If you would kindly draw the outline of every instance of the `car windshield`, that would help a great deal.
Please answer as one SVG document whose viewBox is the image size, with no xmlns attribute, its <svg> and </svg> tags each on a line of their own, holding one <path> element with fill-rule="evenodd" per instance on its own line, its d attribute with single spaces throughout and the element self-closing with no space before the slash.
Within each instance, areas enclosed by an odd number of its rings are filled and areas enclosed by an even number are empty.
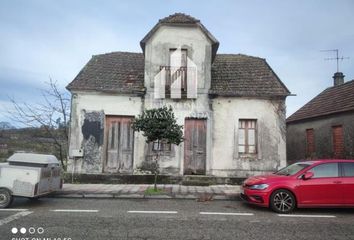
<svg viewBox="0 0 354 240">
<path fill-rule="evenodd" d="M 285 176 L 293 175 L 297 173 L 312 164 L 308 163 L 296 163 L 291 165 L 290 165 L 276 172 L 275 173 L 275 174 L 280 175 L 287 175 Z"/>
</svg>

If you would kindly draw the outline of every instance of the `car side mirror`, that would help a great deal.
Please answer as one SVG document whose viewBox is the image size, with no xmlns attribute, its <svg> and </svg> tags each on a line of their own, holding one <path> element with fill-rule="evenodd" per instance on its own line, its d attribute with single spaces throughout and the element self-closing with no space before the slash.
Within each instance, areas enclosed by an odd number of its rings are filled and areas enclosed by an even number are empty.
<svg viewBox="0 0 354 240">
<path fill-rule="evenodd" d="M 309 171 L 310 172 L 306 172 L 302 177 L 303 180 L 307 180 L 312 178 L 314 175 L 314 173 Z"/>
</svg>

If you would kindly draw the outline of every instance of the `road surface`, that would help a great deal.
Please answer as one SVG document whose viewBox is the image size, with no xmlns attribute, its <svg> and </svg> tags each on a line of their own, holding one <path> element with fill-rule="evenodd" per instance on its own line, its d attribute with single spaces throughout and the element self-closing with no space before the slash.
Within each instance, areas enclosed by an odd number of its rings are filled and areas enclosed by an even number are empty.
<svg viewBox="0 0 354 240">
<path fill-rule="evenodd" d="M 298 210 L 290 215 L 279 215 L 267 209 L 254 207 L 237 201 L 220 201 L 198 202 L 191 200 L 167 200 L 141 199 L 137 200 L 131 199 L 124 200 L 110 199 L 69 199 L 45 198 L 35 201 L 19 198 L 14 201 L 11 209 L 0 210 L 0 240 L 7 240 L 79 240 L 88 239 L 93 240 L 98 239 L 102 240 L 111 239 L 169 239 L 240 239 L 244 240 L 253 239 L 257 240 L 280 239 L 309 239 L 313 240 L 336 239 L 354 239 L 354 209 L 306 209 Z"/>
</svg>

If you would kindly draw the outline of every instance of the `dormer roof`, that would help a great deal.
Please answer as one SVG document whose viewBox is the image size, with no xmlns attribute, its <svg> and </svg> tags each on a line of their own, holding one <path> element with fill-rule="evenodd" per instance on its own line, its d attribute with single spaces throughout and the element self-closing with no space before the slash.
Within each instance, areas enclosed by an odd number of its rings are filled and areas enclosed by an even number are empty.
<svg viewBox="0 0 354 240">
<path fill-rule="evenodd" d="M 199 20 L 189 15 L 182 13 L 175 13 L 159 20 L 157 24 L 152 28 L 140 42 L 140 45 L 143 51 L 144 54 L 145 52 L 145 47 L 146 43 L 151 37 L 158 29 L 159 27 L 164 25 L 175 26 L 186 26 L 197 27 L 201 29 L 201 30 L 212 43 L 212 62 L 214 61 L 219 45 L 219 43 L 217 39 L 213 36 Z"/>
</svg>

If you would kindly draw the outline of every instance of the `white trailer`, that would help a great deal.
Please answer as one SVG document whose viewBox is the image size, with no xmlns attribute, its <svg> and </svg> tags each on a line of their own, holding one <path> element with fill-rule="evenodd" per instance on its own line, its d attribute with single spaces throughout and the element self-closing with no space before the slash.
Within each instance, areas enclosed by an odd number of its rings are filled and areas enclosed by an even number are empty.
<svg viewBox="0 0 354 240">
<path fill-rule="evenodd" d="M 6 163 L 0 163 L 0 208 L 7 208 L 12 202 L 14 196 L 18 196 L 32 198 L 37 198 L 49 194 L 62 188 L 62 182 L 60 174 L 61 170 L 59 162 L 55 156 L 51 155 L 28 153 L 15 153 L 9 158 L 8 158 Z"/>
</svg>

